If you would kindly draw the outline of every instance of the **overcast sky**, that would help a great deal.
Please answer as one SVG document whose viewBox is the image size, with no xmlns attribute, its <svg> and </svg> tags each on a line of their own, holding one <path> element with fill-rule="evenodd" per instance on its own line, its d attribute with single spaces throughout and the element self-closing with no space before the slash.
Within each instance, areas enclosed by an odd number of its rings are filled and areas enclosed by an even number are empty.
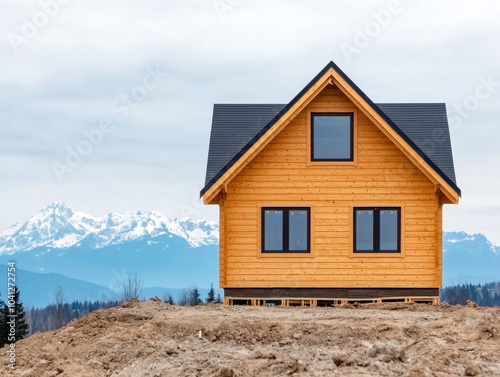
<svg viewBox="0 0 500 377">
<path fill-rule="evenodd" d="M 500 245 L 500 147 L 500 3 L 483 0 L 398 1 L 200 0 L 141 1 L 107 0 L 3 0 L 0 16 L 0 230 L 28 217 L 54 201 L 64 201 L 73 209 L 97 215 L 121 211 L 156 209 L 173 218 L 186 215 L 217 220 L 217 207 L 202 208 L 196 200 L 204 180 L 213 103 L 287 103 L 332 59 L 375 102 L 442 102 L 447 103 L 458 183 L 463 193 L 460 205 L 445 207 L 444 229 L 483 233 Z"/>
</svg>

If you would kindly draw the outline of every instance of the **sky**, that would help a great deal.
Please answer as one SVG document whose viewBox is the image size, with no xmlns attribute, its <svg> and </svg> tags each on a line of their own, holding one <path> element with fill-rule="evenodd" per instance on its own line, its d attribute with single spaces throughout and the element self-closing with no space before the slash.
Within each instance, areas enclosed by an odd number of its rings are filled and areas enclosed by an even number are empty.
<svg viewBox="0 0 500 377">
<path fill-rule="evenodd" d="M 447 105 L 458 185 L 463 190 L 460 205 L 444 207 L 444 229 L 483 233 L 493 242 L 500 245 L 500 154 L 498 144 L 500 133 L 500 3 L 490 1 L 442 0 L 339 1 L 259 0 L 84 0 L 3 0 L 0 10 L 0 230 L 28 217 L 55 201 L 64 201 L 70 208 L 97 216 L 113 212 L 159 210 L 171 218 L 186 216 L 218 220 L 218 208 L 200 205 L 199 194 L 204 182 L 213 103 L 288 103 L 331 59 L 375 102 L 443 102 Z"/>
</svg>

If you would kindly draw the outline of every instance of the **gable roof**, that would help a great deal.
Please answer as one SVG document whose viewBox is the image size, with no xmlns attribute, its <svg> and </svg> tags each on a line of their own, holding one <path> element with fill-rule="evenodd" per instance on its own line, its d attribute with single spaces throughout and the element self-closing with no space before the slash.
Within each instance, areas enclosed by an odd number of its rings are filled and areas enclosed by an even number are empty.
<svg viewBox="0 0 500 377">
<path fill-rule="evenodd" d="M 201 192 L 202 196 L 277 122 L 310 90 L 324 74 L 333 69 L 361 99 L 365 101 L 369 106 L 460 196 L 461 192 L 456 183 L 451 144 L 445 104 L 375 104 L 331 61 L 289 104 L 216 104 L 214 107 L 205 185 Z"/>
</svg>

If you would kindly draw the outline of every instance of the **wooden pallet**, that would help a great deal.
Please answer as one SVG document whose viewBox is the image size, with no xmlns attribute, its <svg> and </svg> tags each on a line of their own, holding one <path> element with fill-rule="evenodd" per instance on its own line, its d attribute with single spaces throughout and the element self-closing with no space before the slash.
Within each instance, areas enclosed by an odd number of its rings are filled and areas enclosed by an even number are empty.
<svg viewBox="0 0 500 377">
<path fill-rule="evenodd" d="M 321 299 L 287 298 L 274 298 L 270 299 L 254 298 L 246 298 L 224 297 L 224 304 L 230 306 L 240 305 L 247 306 L 271 306 L 294 307 L 333 307 L 350 304 L 389 303 L 422 303 L 434 305 L 440 305 L 439 297 L 430 296 L 428 297 L 393 297 L 371 298 L 351 298 L 347 299 L 343 298 Z"/>
</svg>

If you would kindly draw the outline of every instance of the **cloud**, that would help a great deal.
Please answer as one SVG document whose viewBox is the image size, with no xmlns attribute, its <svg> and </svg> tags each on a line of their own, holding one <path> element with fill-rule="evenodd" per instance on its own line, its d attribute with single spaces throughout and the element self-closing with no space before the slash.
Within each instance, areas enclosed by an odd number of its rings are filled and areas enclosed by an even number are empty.
<svg viewBox="0 0 500 377">
<path fill-rule="evenodd" d="M 194 193 L 203 185 L 213 103 L 284 103 L 292 99 L 329 60 L 333 60 L 376 102 L 447 102 L 449 110 L 474 93 L 480 77 L 494 76 L 500 80 L 498 45 L 500 5 L 484 0 L 474 2 L 445 0 L 441 2 L 401 0 L 398 9 L 360 51 L 347 59 L 341 48 L 343 43 L 353 44 L 358 30 L 365 31 L 389 5 L 387 1 L 356 2 L 348 1 L 221 1 L 227 5 L 223 14 L 214 1 L 159 1 L 87 0 L 83 2 L 55 0 L 64 5 L 16 52 L 9 41 L 8 34 L 22 35 L 22 29 L 42 10 L 39 1 L 7 1 L 3 3 L 0 18 L 0 55 L 0 170 L 3 182 L 0 186 L 0 207 L 5 215 L 0 221 L 1 228 L 28 216 L 53 200 L 64 200 L 74 207 L 91 213 L 158 208 L 172 217 L 179 212 L 179 204 L 192 202 Z M 498 197 L 495 191 L 500 181 L 490 168 L 500 163 L 497 145 L 500 89 L 477 107 L 452 133 L 458 180 L 464 192 L 464 202 L 446 213 L 453 213 L 453 221 L 444 222 L 468 230 L 482 227 L 500 241 L 500 231 L 490 228 L 495 213 L 474 216 L 472 225 L 470 212 L 476 205 L 467 198 Z M 116 126 L 62 184 L 55 177 L 51 164 L 65 159 L 68 147 L 74 148 L 84 139 L 83 132 L 98 128 L 103 119 L 110 119 Z M 149 68 L 158 66 L 169 76 L 123 119 L 112 107 L 114 102 L 131 93 L 143 80 Z M 208 208 L 204 215 L 216 220 L 216 209 Z"/>
</svg>

